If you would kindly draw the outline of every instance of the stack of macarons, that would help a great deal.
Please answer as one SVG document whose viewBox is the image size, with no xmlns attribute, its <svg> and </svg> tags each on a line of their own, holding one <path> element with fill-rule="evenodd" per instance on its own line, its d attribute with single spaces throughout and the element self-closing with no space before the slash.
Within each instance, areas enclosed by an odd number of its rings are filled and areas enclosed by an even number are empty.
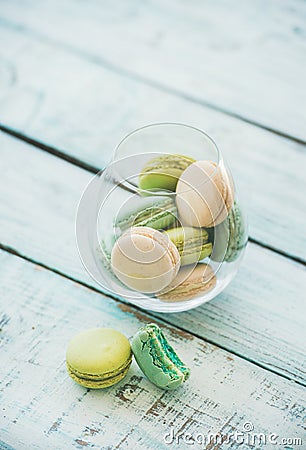
<svg viewBox="0 0 306 450">
<path fill-rule="evenodd" d="M 169 390 L 177 388 L 190 377 L 190 369 L 184 364 L 166 338 L 162 330 L 156 324 L 152 323 L 141 327 L 133 337 L 130 344 L 129 340 L 119 331 L 109 328 L 96 328 L 83 331 L 72 338 L 68 345 L 66 353 L 66 365 L 68 373 L 73 380 L 82 386 L 93 389 L 107 388 L 121 381 L 126 375 L 132 362 L 133 354 L 141 370 L 152 383 L 161 388 Z"/>
<path fill-rule="evenodd" d="M 216 276 L 210 265 L 200 262 L 209 256 L 211 261 L 224 261 L 231 262 L 237 258 L 246 241 L 246 235 L 238 206 L 234 201 L 234 187 L 232 179 L 225 167 L 208 160 L 196 161 L 187 156 L 175 154 L 165 154 L 148 161 L 139 174 L 139 205 L 129 208 L 129 203 L 123 205 L 115 220 L 116 239 L 110 253 L 109 261 L 111 270 L 120 282 L 129 288 L 145 294 L 152 294 L 164 301 L 180 301 L 192 298 L 210 290 L 216 285 Z"/>
</svg>

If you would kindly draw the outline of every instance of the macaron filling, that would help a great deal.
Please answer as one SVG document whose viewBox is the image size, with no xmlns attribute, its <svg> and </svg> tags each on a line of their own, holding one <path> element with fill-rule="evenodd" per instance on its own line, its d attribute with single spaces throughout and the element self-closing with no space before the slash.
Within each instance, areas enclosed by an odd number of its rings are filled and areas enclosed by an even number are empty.
<svg viewBox="0 0 306 450">
<path fill-rule="evenodd" d="M 113 380 L 114 379 L 119 378 L 126 373 L 130 366 L 132 362 L 132 356 L 130 356 L 129 360 L 115 370 L 99 374 L 82 372 L 73 367 L 66 361 L 67 366 L 70 376 L 74 376 L 77 380 L 81 379 L 86 381 L 95 382 L 103 384 Z"/>
<path fill-rule="evenodd" d="M 169 379 L 169 383 L 174 382 L 184 382 L 190 377 L 190 369 L 183 363 L 165 337 L 161 329 L 155 324 L 148 324 L 147 326 L 140 329 L 138 333 L 138 336 L 141 342 L 141 347 L 142 351 L 148 351 L 154 366 L 162 371 Z M 145 367 L 142 365 L 141 356 L 134 351 L 133 342 L 132 347 L 136 360 L 146 375 L 147 375 Z M 169 388 L 166 383 L 166 385 L 159 387 Z M 151 381 L 155 381 L 151 379 Z"/>
</svg>

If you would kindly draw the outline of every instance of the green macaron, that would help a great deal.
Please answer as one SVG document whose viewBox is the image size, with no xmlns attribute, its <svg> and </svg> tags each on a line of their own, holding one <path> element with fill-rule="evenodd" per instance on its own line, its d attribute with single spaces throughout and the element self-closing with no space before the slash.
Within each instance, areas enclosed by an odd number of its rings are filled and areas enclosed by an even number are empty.
<svg viewBox="0 0 306 450">
<path fill-rule="evenodd" d="M 161 329 L 156 324 L 152 323 L 139 329 L 132 339 L 132 350 L 136 360 L 141 370 L 151 382 L 160 388 L 168 390 L 174 389 L 178 387 L 190 377 L 190 369 L 183 363 L 167 340 Z"/>
<path fill-rule="evenodd" d="M 248 237 L 247 234 L 247 226 L 238 203 L 235 201 L 228 215 L 227 219 L 220 224 L 210 230 L 209 229 L 210 238 L 214 243 L 211 259 L 215 261 L 221 261 L 232 262 L 236 260 L 246 246 Z"/>
<path fill-rule="evenodd" d="M 186 168 L 196 160 L 187 156 L 176 154 L 166 154 L 149 160 L 143 168 L 139 176 L 139 188 L 143 190 L 150 190 L 148 191 L 160 190 L 175 191 L 178 180 L 181 175 Z"/>
<path fill-rule="evenodd" d="M 228 217 L 229 225 L 229 233 L 230 235 L 227 250 L 225 257 L 225 261 L 230 262 L 235 261 L 246 246 L 248 237 L 247 236 L 247 227 L 240 208 L 237 202 L 235 202 L 230 212 Z"/>
<path fill-rule="evenodd" d="M 137 197 L 137 204 L 131 203 L 132 204 L 127 203 L 122 207 L 115 220 L 115 226 L 121 233 L 131 227 L 150 227 L 157 230 L 165 229 L 174 223 L 177 217 L 177 211 L 175 203 L 173 199 L 168 197 Z"/>
<path fill-rule="evenodd" d="M 114 329 L 106 328 L 95 328 L 81 332 L 72 338 L 68 345 L 66 353 L 66 363 L 68 373 L 73 380 L 84 387 L 95 389 L 104 388 L 114 385 L 125 377 L 132 361 L 132 355 L 130 343 L 124 335 Z"/>
<path fill-rule="evenodd" d="M 165 231 L 172 242 L 174 243 L 178 250 L 181 258 L 181 265 L 185 265 L 197 263 L 199 261 L 211 255 L 212 249 L 212 243 L 208 242 L 208 234 L 206 230 L 202 228 L 184 227 L 179 227 L 171 229 Z"/>
</svg>

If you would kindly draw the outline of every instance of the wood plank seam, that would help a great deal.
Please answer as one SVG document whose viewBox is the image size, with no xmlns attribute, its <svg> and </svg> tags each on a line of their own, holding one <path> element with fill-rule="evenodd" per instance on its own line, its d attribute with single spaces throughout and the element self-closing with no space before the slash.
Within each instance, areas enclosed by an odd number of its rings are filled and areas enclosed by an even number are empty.
<svg viewBox="0 0 306 450">
<path fill-rule="evenodd" d="M 47 145 L 28 136 L 18 131 L 4 125 L 4 124 L 0 123 L 0 130 L 5 133 L 28 144 L 38 148 L 41 150 L 51 154 L 60 158 L 78 167 L 94 174 L 97 174 L 101 169 L 97 167 L 91 165 L 79 159 L 68 154 L 61 150 L 57 149 L 53 146 Z"/>
<path fill-rule="evenodd" d="M 234 112 L 226 108 L 221 107 L 205 100 L 199 99 L 192 95 L 156 81 L 145 77 L 136 73 L 118 66 L 110 62 L 103 57 L 91 54 L 87 51 L 84 51 L 66 43 L 52 39 L 40 32 L 32 30 L 24 25 L 19 25 L 6 19 L 0 18 L 0 26 L 5 28 L 12 29 L 20 33 L 25 32 L 33 38 L 37 38 L 42 41 L 66 51 L 79 57 L 83 58 L 92 63 L 102 67 L 115 73 L 143 84 L 157 89 L 163 92 L 179 97 L 197 105 L 204 106 L 208 108 L 239 120 L 292 141 L 306 146 L 306 140 L 297 137 L 291 134 L 287 133 L 254 120 L 249 119 L 240 114 Z"/>
<path fill-rule="evenodd" d="M 18 257 L 34 265 L 39 266 L 64 278 L 83 286 L 92 291 L 110 298 L 118 303 L 122 305 L 123 310 L 130 311 L 130 306 L 118 297 L 114 296 L 108 292 L 104 291 L 66 274 L 59 270 L 53 268 L 39 261 L 37 261 L 27 256 L 20 253 L 15 249 L 4 244 L 0 243 L 0 249 L 8 253 Z M 168 326 L 175 328 L 183 333 L 188 333 L 203 341 L 216 346 L 242 359 L 251 363 L 256 366 L 275 374 L 276 375 L 293 382 L 304 387 L 306 386 L 306 383 L 296 380 L 292 380 L 291 377 L 272 369 L 264 364 L 257 362 L 238 352 L 232 350 L 210 339 L 204 338 L 200 335 L 183 327 L 168 321 L 160 316 L 156 316 L 152 310 L 147 313 L 158 321 L 162 322 Z M 139 316 L 144 315 L 145 311 L 133 304 L 133 308 L 139 312 Z"/>
<path fill-rule="evenodd" d="M 289 254 L 289 253 L 276 248 L 270 245 L 263 243 L 258 240 L 251 237 L 248 238 L 249 242 L 251 242 L 259 246 L 277 254 L 284 257 L 292 260 L 304 266 L 306 266 L 306 261 L 303 259 L 294 255 Z"/>
<path fill-rule="evenodd" d="M 13 129 L 4 125 L 0 123 L 0 130 L 5 133 L 13 137 L 37 148 L 59 158 L 64 160 L 69 163 L 74 165 L 91 173 L 96 174 L 102 169 L 89 164 L 78 158 L 69 155 L 63 151 L 59 150 L 52 146 L 47 145 Z M 277 248 L 264 243 L 250 236 L 249 241 L 261 247 L 269 250 L 279 255 L 292 260 L 302 265 L 306 266 L 306 260 Z"/>
</svg>

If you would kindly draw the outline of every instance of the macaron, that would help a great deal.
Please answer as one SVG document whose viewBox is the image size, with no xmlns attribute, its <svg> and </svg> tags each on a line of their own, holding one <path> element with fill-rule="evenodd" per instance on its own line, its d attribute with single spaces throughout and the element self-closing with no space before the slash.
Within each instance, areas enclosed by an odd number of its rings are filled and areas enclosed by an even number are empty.
<svg viewBox="0 0 306 450">
<path fill-rule="evenodd" d="M 137 205 L 131 205 L 128 203 L 124 204 L 116 218 L 115 227 L 119 229 L 122 232 L 133 226 L 145 226 L 157 229 L 165 229 L 174 223 L 177 217 L 177 209 L 174 200 L 168 197 L 149 198 L 137 197 Z"/>
<path fill-rule="evenodd" d="M 66 353 L 66 363 L 68 373 L 73 380 L 84 387 L 95 389 L 110 387 L 124 378 L 132 362 L 132 354 L 130 344 L 127 338 L 119 332 L 110 328 L 94 328 L 82 332 L 73 337 L 69 343 Z"/>
<path fill-rule="evenodd" d="M 206 230 L 202 228 L 186 227 L 176 227 L 178 228 L 173 228 L 166 231 L 165 232 L 178 249 L 181 259 L 181 264 L 182 266 L 195 263 L 203 259 L 211 254 L 212 250 L 212 243 L 208 242 L 208 234 Z"/>
<path fill-rule="evenodd" d="M 117 240 L 112 250 L 111 259 L 111 267 L 118 279 L 128 287 L 137 291 L 145 293 L 155 293 L 163 289 L 172 282 L 177 274 L 180 267 L 180 256 L 178 251 L 167 235 L 159 231 L 149 227 L 132 227 L 120 236 Z"/>
<path fill-rule="evenodd" d="M 143 168 L 139 176 L 139 188 L 143 190 L 148 190 L 152 191 L 159 190 L 175 191 L 178 180 L 181 175 L 188 166 L 196 160 L 187 156 L 176 154 L 166 154 L 149 160 Z"/>
<path fill-rule="evenodd" d="M 190 370 L 181 360 L 173 348 L 167 340 L 162 330 L 156 324 L 152 323 L 139 329 L 132 339 L 132 350 L 136 360 L 140 368 L 147 378 L 154 384 L 160 388 L 168 390 L 174 389 L 182 385 L 190 377 Z"/>
<path fill-rule="evenodd" d="M 232 262 L 236 260 L 240 254 L 242 250 L 246 247 L 248 238 L 247 233 L 247 225 L 243 217 L 241 209 L 236 201 L 235 201 L 231 210 L 226 220 L 212 229 L 212 233 L 214 244 L 211 259 L 215 261 L 221 261 Z"/>
<path fill-rule="evenodd" d="M 188 166 L 181 176 L 177 184 L 176 191 L 176 202 L 179 214 L 183 224 L 198 227 L 210 227 L 215 226 L 225 220 L 233 203 L 234 193 L 234 187 L 232 179 L 224 167 L 218 166 L 213 161 L 198 161 Z"/>
<path fill-rule="evenodd" d="M 235 261 L 238 257 L 243 249 L 246 247 L 248 238 L 247 233 L 247 225 L 243 217 L 242 212 L 238 204 L 235 201 L 233 207 L 228 217 L 229 225 L 229 240 L 227 250 L 225 257 L 225 261 L 230 262 Z"/>
<path fill-rule="evenodd" d="M 176 302 L 189 300 L 201 294 L 207 293 L 215 287 L 216 283 L 216 277 L 210 265 L 200 263 L 193 268 L 187 267 L 181 268 L 177 276 L 164 293 L 158 295 L 158 299 L 168 302 Z"/>
</svg>

